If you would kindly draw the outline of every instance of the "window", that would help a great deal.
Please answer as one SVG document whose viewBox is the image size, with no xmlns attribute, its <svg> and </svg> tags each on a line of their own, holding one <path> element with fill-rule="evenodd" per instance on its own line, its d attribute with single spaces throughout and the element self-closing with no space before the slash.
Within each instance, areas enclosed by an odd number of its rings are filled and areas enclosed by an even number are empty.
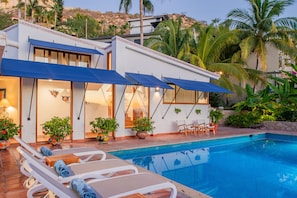
<svg viewBox="0 0 297 198">
<path fill-rule="evenodd" d="M 73 66 L 78 65 L 76 64 L 77 56 L 76 54 L 68 54 L 69 58 L 68 61 L 68 65 L 72 65 Z"/>
<path fill-rule="evenodd" d="M 57 64 L 69 65 L 74 66 L 78 66 L 89 67 L 91 62 L 91 56 L 89 55 L 85 55 L 77 54 L 73 53 L 63 52 L 52 50 L 38 48 L 34 48 L 34 60 L 40 62 L 52 63 Z"/>
<path fill-rule="evenodd" d="M 133 126 L 133 121 L 139 118 L 148 117 L 149 115 L 148 108 L 149 110 L 149 88 L 140 86 L 127 86 L 125 94 L 125 127 L 128 128 Z"/>
<path fill-rule="evenodd" d="M 112 54 L 113 53 L 109 52 L 107 54 L 107 70 L 111 70 L 112 68 Z"/>
<path fill-rule="evenodd" d="M 71 82 L 62 81 L 54 80 L 52 81 L 39 79 L 37 85 L 38 83 L 37 98 L 38 98 L 37 103 L 37 142 L 41 142 L 48 141 L 49 136 L 43 134 L 42 129 L 42 124 L 50 119 L 55 116 L 62 117 L 62 118 L 67 117 L 71 117 L 71 94 L 72 96 L 71 89 Z M 52 91 L 56 91 L 56 94 L 52 94 Z M 68 96 L 67 100 L 64 100 L 65 96 Z M 71 139 L 71 136 L 68 136 L 67 139 Z"/>
<path fill-rule="evenodd" d="M 78 64 L 79 66 L 88 67 L 90 66 L 90 60 L 89 56 L 85 55 L 78 55 Z"/>
<path fill-rule="evenodd" d="M 89 123 L 94 120 L 98 117 L 108 118 L 112 118 L 113 116 L 113 85 L 109 84 L 88 83 L 86 88 L 85 99 L 85 137 L 88 138 L 93 138 L 97 137 L 97 134 L 91 132 L 91 126 Z"/>
<path fill-rule="evenodd" d="M 198 103 L 203 104 L 208 103 L 208 94 L 207 92 L 193 91 L 189 90 L 185 90 L 175 85 L 174 87 L 175 89 L 166 90 L 164 97 L 164 103 L 186 104 L 194 104 Z"/>
<path fill-rule="evenodd" d="M 53 63 L 57 64 L 58 62 L 58 53 L 53 51 L 52 51 L 50 56 L 51 58 L 50 62 Z"/>
</svg>

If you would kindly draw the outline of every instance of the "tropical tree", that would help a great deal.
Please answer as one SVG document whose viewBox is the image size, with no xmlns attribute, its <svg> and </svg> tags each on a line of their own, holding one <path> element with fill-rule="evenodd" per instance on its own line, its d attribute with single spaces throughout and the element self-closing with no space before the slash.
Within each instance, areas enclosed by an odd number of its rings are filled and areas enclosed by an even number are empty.
<svg viewBox="0 0 297 198">
<path fill-rule="evenodd" d="M 13 7 L 18 9 L 18 17 L 21 18 L 22 18 L 22 16 L 21 12 L 24 11 L 24 6 L 25 8 L 25 3 L 20 0 L 18 0 L 17 6 L 16 4 L 15 6 Z M 27 13 L 24 12 L 24 17 L 25 19 L 25 14 Z"/>
<path fill-rule="evenodd" d="M 40 14 L 41 16 L 41 11 L 43 7 L 44 6 L 39 5 L 39 1 L 37 0 L 29 0 L 29 4 L 24 5 L 28 8 L 26 9 L 27 13 L 25 13 L 29 16 L 31 16 L 31 20 L 34 21 L 34 19 L 39 17 Z M 47 0 L 43 0 L 43 3 L 47 2 L 45 1 Z M 34 15 L 37 13 L 37 16 Z"/>
<path fill-rule="evenodd" d="M 276 110 L 279 105 L 274 99 L 274 98 L 271 94 L 271 90 L 269 86 L 268 87 L 267 85 L 265 89 L 259 91 L 258 93 L 254 93 L 253 89 L 252 88 L 248 83 L 246 86 L 246 95 L 247 95 L 246 99 L 235 104 L 234 106 L 237 112 L 244 111 L 242 110 L 249 111 L 259 113 L 259 115 L 271 115 Z"/>
<path fill-rule="evenodd" d="M 146 46 L 163 53 L 168 55 L 182 60 L 187 60 L 186 56 L 188 51 L 189 51 L 189 43 L 191 36 L 191 32 L 187 29 L 182 29 L 182 21 L 180 17 L 176 19 L 177 20 L 172 19 L 164 21 L 161 22 L 157 27 L 153 33 L 153 36 L 147 39 L 145 43 Z"/>
<path fill-rule="evenodd" d="M 14 24 L 14 23 L 11 19 L 11 14 L 6 13 L 1 10 L 0 11 L 0 19 L 1 17 L 0 24 L 0 30 L 1 30 L 10 26 Z"/>
<path fill-rule="evenodd" d="M 292 17 L 278 18 L 284 11 L 286 7 L 293 4 L 295 0 L 247 0 L 250 6 L 250 10 L 238 9 L 232 10 L 228 15 L 229 19 L 226 23 L 231 29 L 235 29 L 242 41 L 240 44 L 242 58 L 246 60 L 253 52 L 256 56 L 256 64 L 255 69 L 258 70 L 260 65 L 263 71 L 266 71 L 267 65 L 266 61 L 267 49 L 267 44 L 270 44 L 280 50 L 285 52 L 292 57 L 296 57 L 297 51 L 292 38 L 296 38 L 297 34 L 296 30 L 297 26 L 297 17 Z"/>
<path fill-rule="evenodd" d="M 154 10 L 153 4 L 152 4 L 150 0 L 139 0 L 139 9 L 140 27 L 140 44 L 143 45 L 143 12 L 153 12 Z M 119 10 L 120 12 L 123 8 L 126 14 L 132 7 L 132 1 L 130 0 L 121 0 L 119 8 Z"/>
<path fill-rule="evenodd" d="M 220 73 L 221 77 L 217 83 L 226 88 L 234 91 L 241 94 L 242 88 L 237 84 L 248 78 L 248 72 L 243 68 L 238 55 L 240 48 L 239 50 L 238 44 L 240 41 L 235 31 L 231 31 L 224 26 L 215 26 L 212 24 L 207 27 L 196 27 L 195 29 L 198 36 L 197 37 L 193 37 L 190 43 L 190 63 L 211 71 L 213 72 Z"/>
<path fill-rule="evenodd" d="M 65 26 L 59 28 L 59 31 L 64 32 L 71 35 L 75 34 L 77 37 L 84 38 L 90 38 L 98 36 L 99 30 L 99 25 L 97 21 L 96 20 L 85 15 L 80 14 L 78 13 L 77 15 L 72 18 L 68 18 L 66 24 L 65 22 Z M 87 32 L 87 36 L 86 33 L 86 31 Z M 86 22 L 87 20 L 87 24 Z"/>
<path fill-rule="evenodd" d="M 282 71 L 286 77 L 285 78 L 281 77 L 272 77 L 272 76 L 269 78 L 275 81 L 273 83 L 269 83 L 270 89 L 271 87 L 273 98 L 279 103 L 283 105 L 281 106 L 286 106 L 290 108 L 291 108 L 293 104 L 296 109 L 297 99 L 297 88 L 296 90 L 295 86 L 297 83 L 297 78 L 296 73 L 297 69 L 297 65 L 289 65 L 293 68 L 292 72 L 286 71 Z"/>
<path fill-rule="evenodd" d="M 61 22 L 63 9 L 63 0 L 54 0 L 54 3 L 52 7 L 51 5 L 51 8 L 54 13 L 54 28 L 56 28 L 57 22 L 57 21 Z"/>
</svg>

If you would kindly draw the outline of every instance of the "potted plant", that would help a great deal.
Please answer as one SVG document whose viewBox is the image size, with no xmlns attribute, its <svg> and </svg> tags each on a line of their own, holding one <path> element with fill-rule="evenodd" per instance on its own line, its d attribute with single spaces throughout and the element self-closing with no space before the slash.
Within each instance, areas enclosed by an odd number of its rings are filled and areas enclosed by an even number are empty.
<svg viewBox="0 0 297 198">
<path fill-rule="evenodd" d="M 50 136 L 49 141 L 52 145 L 56 145 L 62 143 L 65 138 L 66 137 L 73 133 L 72 128 L 70 122 L 70 118 L 68 117 L 62 118 L 55 116 L 50 119 L 50 120 L 43 123 L 42 125 L 43 133 Z"/>
<path fill-rule="evenodd" d="M 218 122 L 222 119 L 224 115 L 221 110 L 217 109 L 211 109 L 210 112 L 211 125 L 214 125 L 215 127 L 215 131 L 218 127 Z"/>
<path fill-rule="evenodd" d="M 195 111 L 197 115 L 201 113 L 201 109 L 196 109 Z"/>
<path fill-rule="evenodd" d="M 13 137 L 14 135 L 18 135 L 19 132 L 20 134 L 21 126 L 14 123 L 13 120 L 6 115 L 2 114 L 0 117 L 0 131 L 1 129 L 0 136 L 0 150 L 5 149 L 8 147 L 9 147 L 10 143 L 9 139 Z"/>
<path fill-rule="evenodd" d="M 179 108 L 175 108 L 174 110 L 176 114 L 180 113 L 181 111 L 181 109 Z"/>
<path fill-rule="evenodd" d="M 101 141 L 102 142 L 107 142 L 108 140 L 108 135 L 110 132 L 114 132 L 119 126 L 115 118 L 107 118 L 97 117 L 99 118 L 95 118 L 95 120 L 91 121 L 90 124 L 92 128 L 91 130 L 93 133 L 97 133 L 97 140 Z"/>
<path fill-rule="evenodd" d="M 143 117 L 144 118 L 139 118 L 133 121 L 133 124 L 132 131 L 136 131 L 136 136 L 141 139 L 145 139 L 146 136 L 148 132 L 152 132 L 154 128 L 153 124 L 155 123 L 149 118 Z"/>
</svg>

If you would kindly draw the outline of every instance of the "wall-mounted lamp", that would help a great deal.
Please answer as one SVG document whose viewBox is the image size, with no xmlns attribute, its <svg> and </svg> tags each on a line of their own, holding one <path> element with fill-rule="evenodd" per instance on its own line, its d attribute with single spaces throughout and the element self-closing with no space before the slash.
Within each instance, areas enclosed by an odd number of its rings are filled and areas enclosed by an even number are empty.
<svg viewBox="0 0 297 198">
<path fill-rule="evenodd" d="M 10 106 L 10 105 L 9 101 L 5 98 L 1 99 L 0 103 L 0 107 L 4 107 L 5 108 Z"/>
<path fill-rule="evenodd" d="M 160 87 L 156 87 L 155 90 L 155 92 L 159 92 L 160 91 Z"/>
<path fill-rule="evenodd" d="M 62 100 L 65 102 L 69 102 L 70 98 L 70 96 L 62 96 Z"/>
<path fill-rule="evenodd" d="M 57 90 L 49 90 L 52 96 L 57 97 L 59 93 L 59 91 Z"/>
<path fill-rule="evenodd" d="M 3 108 L 3 112 L 5 112 L 7 107 L 11 106 L 10 105 L 9 101 L 5 98 L 2 98 L 0 102 L 0 108 L 1 106 Z"/>
<path fill-rule="evenodd" d="M 61 92 L 62 100 L 65 102 L 69 102 L 70 98 L 70 92 L 69 94 L 70 91 L 65 89 Z"/>
</svg>

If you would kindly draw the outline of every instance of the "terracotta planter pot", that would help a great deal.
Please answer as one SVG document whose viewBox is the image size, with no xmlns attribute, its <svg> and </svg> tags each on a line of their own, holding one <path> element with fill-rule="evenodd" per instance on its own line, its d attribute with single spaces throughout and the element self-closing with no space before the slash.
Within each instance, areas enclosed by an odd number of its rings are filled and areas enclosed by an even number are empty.
<svg viewBox="0 0 297 198">
<path fill-rule="evenodd" d="M 145 131 L 141 132 L 137 132 L 136 135 L 139 139 L 145 139 L 147 135 L 147 132 Z"/>
<path fill-rule="evenodd" d="M 109 139 L 109 138 L 108 134 L 98 134 L 97 138 L 96 138 L 99 142 L 103 143 L 107 143 Z"/>
<path fill-rule="evenodd" d="M 0 150 L 3 150 L 9 147 L 10 145 L 10 141 L 8 140 L 0 140 Z"/>
<path fill-rule="evenodd" d="M 48 141 L 50 143 L 54 146 L 59 145 L 63 143 L 63 138 L 57 137 L 50 137 Z"/>
</svg>

